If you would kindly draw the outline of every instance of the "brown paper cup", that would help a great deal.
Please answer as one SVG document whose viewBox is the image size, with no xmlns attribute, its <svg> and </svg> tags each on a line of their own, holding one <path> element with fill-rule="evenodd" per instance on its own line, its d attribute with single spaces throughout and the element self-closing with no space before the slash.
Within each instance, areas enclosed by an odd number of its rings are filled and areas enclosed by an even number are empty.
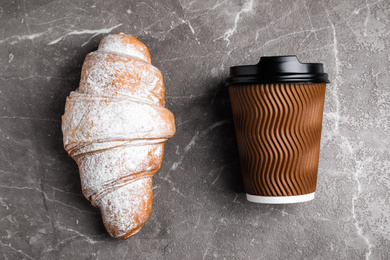
<svg viewBox="0 0 390 260">
<path fill-rule="evenodd" d="M 231 102 L 245 191 L 249 201 L 261 203 L 291 203 L 307 201 L 313 199 L 316 188 L 320 146 L 322 120 L 326 83 L 318 84 L 267 84 L 245 85 L 229 85 L 229 91 Z"/>
</svg>

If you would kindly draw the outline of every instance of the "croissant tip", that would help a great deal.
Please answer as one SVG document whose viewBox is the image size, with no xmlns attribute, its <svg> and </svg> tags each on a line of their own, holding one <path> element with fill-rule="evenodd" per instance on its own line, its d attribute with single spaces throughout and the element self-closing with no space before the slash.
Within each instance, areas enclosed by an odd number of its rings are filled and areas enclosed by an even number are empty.
<svg viewBox="0 0 390 260">
<path fill-rule="evenodd" d="M 101 41 L 98 48 L 103 51 L 108 51 L 108 52 L 112 51 L 124 53 L 141 59 L 151 63 L 150 53 L 147 47 L 140 41 L 139 41 L 135 35 L 129 34 L 127 35 L 121 32 L 117 34 L 110 34 L 105 36 Z"/>
<path fill-rule="evenodd" d="M 142 224 L 137 227 L 130 230 L 125 234 L 120 236 L 115 236 L 110 234 L 111 236 L 115 238 L 124 240 L 127 239 L 136 234 L 140 231 L 144 224 L 143 222 Z"/>
<path fill-rule="evenodd" d="M 110 235 L 115 238 L 122 239 L 126 239 L 134 235 L 139 231 L 150 216 L 152 205 L 153 196 L 152 183 L 152 178 L 150 177 L 139 179 L 107 194 L 99 200 L 98 205 L 101 211 L 103 223 Z"/>
</svg>

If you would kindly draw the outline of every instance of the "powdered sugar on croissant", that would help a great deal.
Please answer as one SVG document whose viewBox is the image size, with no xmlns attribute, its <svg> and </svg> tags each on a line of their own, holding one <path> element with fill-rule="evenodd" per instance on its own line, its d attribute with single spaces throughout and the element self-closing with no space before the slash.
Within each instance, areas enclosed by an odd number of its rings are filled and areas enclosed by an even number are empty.
<svg viewBox="0 0 390 260">
<path fill-rule="evenodd" d="M 175 134 L 174 115 L 164 107 L 165 89 L 163 83 L 161 72 L 151 64 L 149 50 L 134 35 L 114 34 L 103 38 L 97 51 L 89 53 L 84 61 L 79 88 L 70 94 L 66 102 L 65 112 L 62 119 L 62 128 L 64 140 L 64 147 L 71 157 L 78 163 L 83 193 L 92 204 L 100 208 L 104 224 L 111 237 L 126 239 L 138 232 L 150 215 L 152 203 L 152 177 L 161 166 L 166 140 Z"/>
</svg>

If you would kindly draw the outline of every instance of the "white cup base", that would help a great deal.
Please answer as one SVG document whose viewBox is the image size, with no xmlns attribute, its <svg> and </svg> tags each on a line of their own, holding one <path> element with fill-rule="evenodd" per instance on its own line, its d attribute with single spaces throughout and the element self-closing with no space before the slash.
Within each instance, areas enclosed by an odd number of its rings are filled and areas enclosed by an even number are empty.
<svg viewBox="0 0 390 260">
<path fill-rule="evenodd" d="M 315 192 L 307 194 L 291 196 L 259 196 L 255 195 L 247 194 L 246 195 L 248 201 L 256 203 L 269 204 L 288 204 L 304 202 L 308 201 L 313 200 L 315 196 Z"/>
</svg>

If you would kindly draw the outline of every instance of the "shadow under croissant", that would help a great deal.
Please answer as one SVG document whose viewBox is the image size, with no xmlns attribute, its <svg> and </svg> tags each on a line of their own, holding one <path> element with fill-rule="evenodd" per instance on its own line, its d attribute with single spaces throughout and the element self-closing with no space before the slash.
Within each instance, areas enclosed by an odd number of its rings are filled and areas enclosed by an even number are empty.
<svg viewBox="0 0 390 260">
<path fill-rule="evenodd" d="M 93 231 L 92 234 L 98 234 L 106 237 L 110 237 L 106 231 L 102 221 L 100 210 L 92 206 L 88 200 L 84 196 L 82 192 L 79 171 L 77 164 L 66 152 L 63 145 L 63 136 L 61 126 L 62 125 L 61 118 L 64 113 L 66 99 L 70 92 L 76 90 L 79 85 L 82 65 L 86 54 L 96 49 L 98 42 L 91 42 L 81 50 L 78 43 L 73 46 L 67 46 L 69 50 L 68 54 L 72 56 L 63 65 L 58 73 L 55 77 L 59 79 L 57 87 L 57 91 L 56 96 L 52 99 L 45 100 L 56 118 L 55 122 L 51 122 L 51 127 L 48 129 L 50 138 L 50 146 L 46 147 L 47 152 L 58 158 L 61 169 L 61 177 L 57 177 L 57 185 L 53 188 L 73 194 L 68 196 L 67 204 L 71 207 L 79 208 L 81 212 L 77 212 L 78 215 L 73 217 L 78 220 L 83 218 L 80 214 L 85 214 L 89 222 L 87 226 L 92 226 Z M 43 185 L 54 186 L 49 184 L 43 178 Z"/>
</svg>

